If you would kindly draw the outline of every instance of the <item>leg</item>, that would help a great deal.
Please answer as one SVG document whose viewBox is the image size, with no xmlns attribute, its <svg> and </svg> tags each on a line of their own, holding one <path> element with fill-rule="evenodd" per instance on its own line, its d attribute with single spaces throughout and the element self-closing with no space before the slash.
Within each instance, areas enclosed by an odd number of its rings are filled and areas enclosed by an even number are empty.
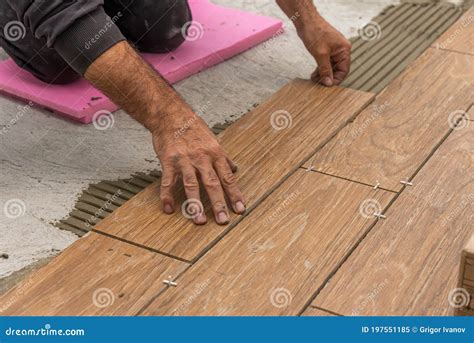
<svg viewBox="0 0 474 343">
<path fill-rule="evenodd" d="M 184 42 L 185 38 L 182 33 L 182 28 L 185 23 L 192 20 L 192 15 L 186 0 L 105 0 L 104 8 L 107 14 L 112 18 L 116 15 L 119 19 L 115 22 L 127 39 L 133 43 L 139 51 L 151 53 L 162 53 L 172 51 L 178 47 Z"/>
<path fill-rule="evenodd" d="M 0 45 L 19 67 L 28 71 L 42 81 L 52 84 L 63 84 L 72 82 L 80 78 L 80 75 L 71 68 L 54 49 L 51 49 L 46 46 L 46 40 L 37 38 L 19 22 L 15 12 L 10 7 L 6 1 L 0 1 Z"/>
</svg>

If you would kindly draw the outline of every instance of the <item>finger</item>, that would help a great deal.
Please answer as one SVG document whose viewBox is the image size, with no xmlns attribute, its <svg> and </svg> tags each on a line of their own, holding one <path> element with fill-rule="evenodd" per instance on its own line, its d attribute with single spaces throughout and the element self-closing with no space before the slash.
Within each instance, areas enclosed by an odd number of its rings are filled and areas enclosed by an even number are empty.
<svg viewBox="0 0 474 343">
<path fill-rule="evenodd" d="M 161 181 L 160 192 L 160 198 L 164 212 L 170 214 L 174 212 L 174 206 L 175 208 L 174 199 L 174 190 L 177 178 L 177 174 L 175 172 L 174 167 L 170 166 L 163 165 L 163 169 Z"/>
<path fill-rule="evenodd" d="M 227 224 L 229 221 L 229 215 L 225 198 L 224 194 L 219 178 L 214 169 L 210 160 L 207 164 L 201 165 L 199 171 L 201 179 L 209 198 L 211 202 L 216 221 L 219 225 Z"/>
<path fill-rule="evenodd" d="M 199 183 L 196 174 L 196 170 L 190 165 L 186 165 L 181 168 L 182 179 L 187 199 L 186 204 L 183 209 L 183 214 L 187 217 L 191 218 L 195 224 L 201 225 L 206 223 L 207 219 L 205 215 L 204 210 L 200 196 L 200 192 Z"/>
<path fill-rule="evenodd" d="M 220 159 L 215 162 L 215 170 L 216 170 L 222 185 L 228 197 L 233 209 L 235 213 L 241 214 L 245 212 L 245 205 L 243 196 L 238 186 L 236 178 L 225 159 Z"/>
<path fill-rule="evenodd" d="M 330 87 L 333 85 L 333 70 L 331 62 L 330 54 L 328 52 L 324 52 L 317 55 L 316 54 L 316 59 L 318 66 L 317 70 L 318 70 L 320 81 L 323 85 Z"/>
<path fill-rule="evenodd" d="M 346 78 L 350 71 L 351 61 L 351 55 L 350 51 L 346 50 L 344 50 L 337 54 L 333 57 L 334 73 L 334 82 L 337 86 L 338 85 Z"/>
<path fill-rule="evenodd" d="M 319 74 L 319 70 L 317 67 L 314 72 L 313 72 L 311 76 L 311 80 L 316 83 L 320 83 L 321 82 L 321 78 Z"/>
<path fill-rule="evenodd" d="M 234 162 L 230 157 L 226 156 L 226 160 L 228 164 L 231 169 L 232 172 L 234 173 L 238 171 L 238 165 L 235 163 Z"/>
</svg>

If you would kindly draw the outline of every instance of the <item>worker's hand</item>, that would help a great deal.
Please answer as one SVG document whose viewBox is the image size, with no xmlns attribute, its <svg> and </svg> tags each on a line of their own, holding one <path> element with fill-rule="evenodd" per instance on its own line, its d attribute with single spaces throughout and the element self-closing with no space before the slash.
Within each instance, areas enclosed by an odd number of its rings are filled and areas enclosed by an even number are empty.
<svg viewBox="0 0 474 343">
<path fill-rule="evenodd" d="M 245 201 L 236 181 L 234 174 L 237 168 L 221 147 L 215 136 L 200 117 L 191 112 L 189 114 L 169 115 L 164 118 L 157 129 L 152 131 L 154 147 L 162 166 L 163 171 L 160 196 L 164 212 L 169 214 L 175 211 L 174 190 L 178 180 L 182 180 L 188 200 L 185 216 L 192 218 L 196 224 L 205 224 L 207 219 L 202 207 L 200 192 L 200 182 L 203 186 L 211 202 L 216 222 L 222 225 L 228 223 L 230 218 L 225 195 L 226 194 L 235 213 L 241 214 L 245 212 Z"/>
<path fill-rule="evenodd" d="M 351 57 L 351 44 L 343 35 L 321 17 L 319 16 L 313 22 L 307 23 L 298 30 L 298 34 L 304 43 L 307 49 L 315 59 L 318 65 L 317 69 L 312 75 L 312 80 L 329 87 L 335 85 L 339 85 L 346 77 L 350 71 Z"/>
<path fill-rule="evenodd" d="M 229 222 L 229 213 L 224 192 L 226 193 L 232 207 L 236 213 L 244 213 L 245 203 L 233 173 L 237 168 L 220 146 L 216 138 L 201 118 L 195 114 L 189 106 L 163 78 L 140 57 L 127 41 L 122 41 L 107 50 L 88 67 L 85 77 L 150 131 L 153 136 L 153 145 L 162 165 L 163 173 L 161 183 L 161 199 L 163 208 L 166 213 L 171 213 L 175 210 L 174 189 L 178 179 L 182 179 L 188 200 L 182 213 L 188 218 L 192 218 L 197 225 L 206 223 L 206 218 L 200 198 L 200 180 L 209 196 L 217 222 L 223 224 Z"/>
</svg>

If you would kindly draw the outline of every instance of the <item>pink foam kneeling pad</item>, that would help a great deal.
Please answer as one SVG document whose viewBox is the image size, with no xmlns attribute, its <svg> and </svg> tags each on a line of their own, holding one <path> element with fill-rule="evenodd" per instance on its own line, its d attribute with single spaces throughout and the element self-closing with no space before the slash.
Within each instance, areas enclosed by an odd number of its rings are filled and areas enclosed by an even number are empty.
<svg viewBox="0 0 474 343">
<path fill-rule="evenodd" d="M 282 27 L 282 21 L 271 18 L 215 5 L 205 0 L 190 0 L 189 4 L 193 14 L 193 22 L 188 30 L 189 38 L 174 52 L 163 54 L 143 54 L 142 56 L 158 70 L 170 83 L 174 83 L 244 51 L 274 36 Z M 97 89 L 83 79 L 67 85 L 50 85 L 40 81 L 27 72 L 18 67 L 12 60 L 9 59 L 0 63 L 0 91 L 15 97 L 21 98 L 83 123 L 90 123 L 95 113 L 102 110 L 113 111 L 119 108 Z"/>
</svg>

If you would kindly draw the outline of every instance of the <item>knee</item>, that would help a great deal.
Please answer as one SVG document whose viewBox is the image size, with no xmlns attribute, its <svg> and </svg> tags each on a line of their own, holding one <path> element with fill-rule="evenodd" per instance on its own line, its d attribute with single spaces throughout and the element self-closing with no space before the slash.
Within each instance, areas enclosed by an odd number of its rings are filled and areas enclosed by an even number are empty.
<svg viewBox="0 0 474 343">
<path fill-rule="evenodd" d="M 179 47 L 185 40 L 185 33 L 183 29 L 186 23 L 192 20 L 192 15 L 186 0 L 164 0 L 159 2 L 152 0 L 145 0 L 141 1 L 133 1 L 128 8 L 132 14 L 124 13 L 122 17 L 117 24 L 127 38 L 136 46 L 138 50 L 143 52 L 158 53 L 172 51 Z"/>
</svg>

